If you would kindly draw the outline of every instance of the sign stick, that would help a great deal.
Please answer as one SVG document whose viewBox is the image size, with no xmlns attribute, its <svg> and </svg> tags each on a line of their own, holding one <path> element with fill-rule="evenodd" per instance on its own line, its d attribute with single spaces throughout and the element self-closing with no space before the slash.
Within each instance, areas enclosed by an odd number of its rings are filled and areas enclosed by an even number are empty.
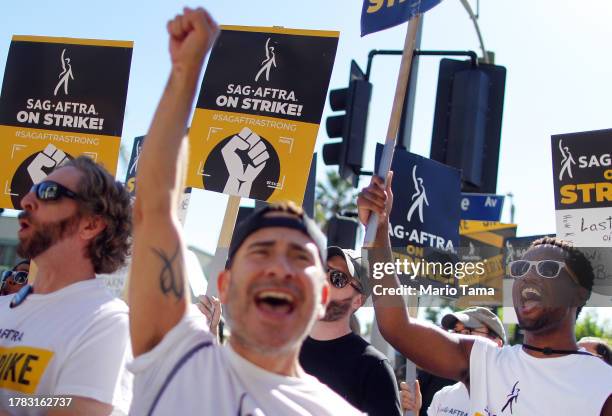
<svg viewBox="0 0 612 416">
<path fill-rule="evenodd" d="M 218 274 L 224 268 L 228 253 L 231 240 L 236 223 L 241 197 L 230 195 L 229 198 L 216 250 L 209 269 L 210 275 L 208 276 L 209 282 L 207 289 L 207 295 L 212 296 L 217 296 L 217 285 L 216 283 Z"/>
<path fill-rule="evenodd" d="M 402 110 L 411 69 L 414 50 L 417 36 L 417 32 L 421 15 L 419 14 L 409 20 L 398 78 L 386 139 L 377 175 L 386 181 L 386 176 L 390 169 L 393 157 L 394 150 L 400 123 Z M 364 246 L 371 246 L 375 237 L 378 220 L 378 216 L 374 213 L 369 220 L 366 229 L 366 233 L 364 241 Z"/>
</svg>

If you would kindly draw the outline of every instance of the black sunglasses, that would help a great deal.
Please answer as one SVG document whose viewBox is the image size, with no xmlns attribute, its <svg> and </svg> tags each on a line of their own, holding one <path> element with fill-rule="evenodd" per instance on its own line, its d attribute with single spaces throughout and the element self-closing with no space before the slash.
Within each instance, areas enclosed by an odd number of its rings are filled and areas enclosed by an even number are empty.
<svg viewBox="0 0 612 416">
<path fill-rule="evenodd" d="M 47 180 L 39 183 L 32 186 L 31 190 L 36 196 L 38 200 L 45 201 L 57 201 L 62 197 L 66 197 L 72 199 L 77 199 L 80 197 L 76 193 L 70 190 L 64 186 L 56 182 Z"/>
<path fill-rule="evenodd" d="M 24 284 L 27 282 L 28 278 L 28 272 L 22 271 L 13 271 L 7 270 L 9 271 L 4 271 L 2 274 L 1 280 L 2 282 L 6 282 L 12 275 L 13 279 L 14 284 Z"/>
<path fill-rule="evenodd" d="M 359 286 L 352 282 L 352 278 L 348 275 L 342 271 L 330 268 L 327 271 L 328 276 L 330 281 L 333 286 L 340 289 L 350 285 L 356 290 L 360 293 L 363 293 L 362 289 Z"/>
</svg>

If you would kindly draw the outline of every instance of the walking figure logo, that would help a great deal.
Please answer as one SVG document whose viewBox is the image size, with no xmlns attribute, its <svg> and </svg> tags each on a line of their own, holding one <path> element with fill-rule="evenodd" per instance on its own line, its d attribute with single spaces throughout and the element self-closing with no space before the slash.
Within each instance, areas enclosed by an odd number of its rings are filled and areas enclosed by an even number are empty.
<svg viewBox="0 0 612 416">
<path fill-rule="evenodd" d="M 270 38 L 268 38 L 266 42 L 266 58 L 262 61 L 261 65 L 262 65 L 255 77 L 255 82 L 258 82 L 259 77 L 265 72 L 265 77 L 266 81 L 269 81 L 269 77 L 272 66 L 276 67 L 275 55 L 273 46 L 269 46 Z"/>
<path fill-rule="evenodd" d="M 56 96 L 61 86 L 63 85 L 65 95 L 68 95 L 68 85 L 69 79 L 74 80 L 72 69 L 70 62 L 70 58 L 65 58 L 66 49 L 63 49 L 61 56 L 62 71 L 59 76 L 60 79 L 57 84 L 54 91 L 54 96 Z"/>
<path fill-rule="evenodd" d="M 413 180 L 415 188 L 415 192 L 411 198 L 413 202 L 409 209 L 407 216 L 407 221 L 410 222 L 413 214 L 418 207 L 419 220 L 422 224 L 424 222 L 423 217 L 423 204 L 429 205 L 426 194 L 426 190 L 423 184 L 423 179 L 416 176 L 416 170 L 417 166 L 415 165 L 413 169 Z"/>
<path fill-rule="evenodd" d="M 508 399 L 506 403 L 502 408 L 501 411 L 504 412 L 507 407 L 510 406 L 510 414 L 513 414 L 513 403 L 515 403 L 518 401 L 518 397 L 520 390 L 517 386 L 519 382 L 518 380 L 514 385 L 511 392 L 507 396 Z"/>
<path fill-rule="evenodd" d="M 561 139 L 559 142 L 559 149 L 561 153 L 562 157 L 561 166 L 561 170 L 559 176 L 559 181 L 562 181 L 563 173 L 567 172 L 569 177 L 573 179 L 572 169 L 571 171 L 572 166 L 571 165 L 576 163 L 573 158 L 567 146 L 563 147 Z"/>
</svg>

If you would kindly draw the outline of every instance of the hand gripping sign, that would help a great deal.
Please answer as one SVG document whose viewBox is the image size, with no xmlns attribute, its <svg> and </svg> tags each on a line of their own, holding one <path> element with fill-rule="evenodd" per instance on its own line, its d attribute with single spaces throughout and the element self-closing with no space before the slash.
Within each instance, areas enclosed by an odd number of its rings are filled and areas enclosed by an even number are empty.
<svg viewBox="0 0 612 416">
<path fill-rule="evenodd" d="M 113 174 L 116 168 L 121 136 L 133 42 L 27 36 L 14 36 L 9 51 L 0 99 L 0 188 L 0 207 L 19 208 L 21 198 L 37 183 L 68 158 L 84 154 L 101 163 Z"/>
<path fill-rule="evenodd" d="M 320 120 L 324 105 L 338 41 L 338 32 L 268 28 L 225 26 L 212 50 L 197 103 L 193 122 L 189 132 L 190 150 L 187 185 L 237 196 L 267 201 L 292 200 L 298 204 L 302 203 Z"/>
</svg>

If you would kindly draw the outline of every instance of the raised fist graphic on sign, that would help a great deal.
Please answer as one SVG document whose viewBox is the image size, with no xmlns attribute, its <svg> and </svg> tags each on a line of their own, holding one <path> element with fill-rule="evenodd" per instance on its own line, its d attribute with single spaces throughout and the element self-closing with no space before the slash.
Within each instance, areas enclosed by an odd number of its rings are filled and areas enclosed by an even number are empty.
<svg viewBox="0 0 612 416">
<path fill-rule="evenodd" d="M 233 136 L 221 151 L 229 176 L 223 192 L 244 197 L 249 197 L 253 182 L 265 167 L 266 163 L 270 156 L 263 141 L 256 133 L 245 127 L 238 134 Z"/>
<path fill-rule="evenodd" d="M 45 149 L 36 156 L 28 166 L 27 170 L 34 184 L 36 184 L 42 181 L 46 178 L 48 172 L 53 169 L 60 166 L 69 160 L 67 156 L 64 152 L 50 143 Z"/>
</svg>

